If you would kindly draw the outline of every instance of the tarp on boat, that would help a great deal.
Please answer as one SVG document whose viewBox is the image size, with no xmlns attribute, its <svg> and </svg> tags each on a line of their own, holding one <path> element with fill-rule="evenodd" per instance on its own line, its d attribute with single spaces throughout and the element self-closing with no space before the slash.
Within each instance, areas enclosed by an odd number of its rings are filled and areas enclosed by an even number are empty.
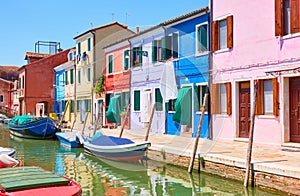
<svg viewBox="0 0 300 196">
<path fill-rule="evenodd" d="M 34 120 L 35 116 L 33 115 L 22 115 L 20 116 L 14 116 L 11 122 L 9 123 L 16 124 L 25 124 L 29 122 L 32 122 Z"/>
<path fill-rule="evenodd" d="M 121 138 L 112 136 L 107 136 L 103 135 L 101 136 L 100 136 L 91 141 L 90 143 L 95 145 L 102 146 L 115 146 L 119 145 L 130 144 L 135 143 L 129 139 L 125 138 Z"/>
<path fill-rule="evenodd" d="M 118 123 L 118 125 L 121 121 L 121 115 L 120 117 L 121 109 L 121 104 L 120 95 L 116 95 L 110 99 L 110 101 L 108 109 L 106 116 L 109 123 Z"/>
<path fill-rule="evenodd" d="M 176 100 L 174 108 L 175 108 L 175 112 L 173 116 L 173 121 L 180 123 L 182 125 L 189 125 L 191 121 L 191 101 L 192 101 L 191 97 L 191 93 L 192 87 L 183 87 L 185 88 L 180 88 L 178 92 L 178 96 Z"/>
</svg>

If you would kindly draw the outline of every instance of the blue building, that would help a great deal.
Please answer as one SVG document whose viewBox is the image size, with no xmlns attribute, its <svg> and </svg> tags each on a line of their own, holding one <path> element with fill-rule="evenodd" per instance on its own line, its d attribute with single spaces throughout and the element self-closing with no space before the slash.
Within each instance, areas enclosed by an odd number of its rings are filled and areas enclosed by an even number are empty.
<svg viewBox="0 0 300 196">
<path fill-rule="evenodd" d="M 166 59 L 171 59 L 174 65 L 176 82 L 178 89 L 178 95 L 176 99 L 172 99 L 167 101 L 166 128 L 166 134 L 179 135 L 184 132 L 194 137 L 196 136 L 201 114 L 201 108 L 203 104 L 204 94 L 208 91 L 209 69 L 209 11 L 207 6 L 203 8 L 165 22 L 163 24 L 166 30 Z M 209 138 L 209 131 L 208 127 L 210 118 L 208 112 L 205 112 L 201 133 L 201 138 Z"/>
</svg>

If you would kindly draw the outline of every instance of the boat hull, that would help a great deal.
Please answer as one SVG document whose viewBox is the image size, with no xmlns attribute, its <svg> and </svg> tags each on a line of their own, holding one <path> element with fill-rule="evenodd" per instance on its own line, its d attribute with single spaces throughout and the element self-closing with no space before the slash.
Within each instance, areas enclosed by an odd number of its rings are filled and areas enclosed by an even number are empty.
<svg viewBox="0 0 300 196">
<path fill-rule="evenodd" d="M 78 148 L 83 146 L 80 143 L 78 138 L 77 137 L 75 132 L 56 132 L 56 134 L 55 134 L 61 145 L 65 146 L 69 148 Z"/>
<path fill-rule="evenodd" d="M 25 138 L 34 139 L 48 139 L 53 138 L 54 135 L 57 129 L 54 122 L 51 119 L 47 118 L 42 118 L 35 121 L 24 124 L 19 124 L 21 125 L 10 123 L 8 125 L 9 130 L 10 128 L 10 133 L 16 136 Z"/>
<path fill-rule="evenodd" d="M 89 142 L 84 142 L 83 146 L 86 152 L 95 156 L 98 157 L 112 160 L 126 162 L 137 162 L 143 158 L 145 154 L 146 151 L 150 145 L 150 143 L 148 142 L 137 143 L 129 144 L 114 146 L 100 146 L 92 144 Z"/>
<path fill-rule="evenodd" d="M 0 155 L 3 154 L 5 154 L 11 157 L 14 157 L 16 153 L 15 149 L 11 148 L 4 147 L 0 147 Z"/>
</svg>

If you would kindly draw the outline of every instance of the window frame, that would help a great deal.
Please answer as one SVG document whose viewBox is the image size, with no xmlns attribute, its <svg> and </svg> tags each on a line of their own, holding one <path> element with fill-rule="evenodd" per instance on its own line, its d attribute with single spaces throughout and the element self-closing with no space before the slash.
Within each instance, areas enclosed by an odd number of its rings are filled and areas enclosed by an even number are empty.
<svg viewBox="0 0 300 196">
<path fill-rule="evenodd" d="M 206 82 L 202 82 L 204 83 L 198 83 L 196 84 L 197 90 L 197 95 L 196 95 L 198 99 L 198 101 L 197 99 L 199 107 L 198 108 L 197 107 L 195 111 L 197 112 L 201 112 L 201 109 L 204 103 L 203 104 L 205 94 L 206 89 L 204 89 L 204 93 L 203 93 L 203 89 L 201 88 L 208 88 L 208 83 Z M 209 111 L 208 110 L 208 104 L 207 102 L 205 112 Z M 203 95 L 204 95 L 203 97 L 202 95 Z"/>
<path fill-rule="evenodd" d="M 91 51 L 91 39 L 90 36 L 87 40 L 87 51 Z"/>
<path fill-rule="evenodd" d="M 195 26 L 196 38 L 196 53 L 195 51 L 196 55 L 198 55 L 207 54 L 209 51 L 209 26 L 208 22 L 205 22 L 201 23 Z M 206 39 L 207 45 L 206 50 L 199 50 L 199 46 L 200 42 L 202 43 L 199 39 L 199 29 L 201 26 L 205 26 L 205 25 L 207 26 L 207 30 Z"/>
<path fill-rule="evenodd" d="M 86 80 L 88 83 L 91 82 L 91 67 L 87 67 L 86 70 L 85 75 L 86 73 Z"/>
<path fill-rule="evenodd" d="M 130 49 L 128 48 L 126 49 L 124 49 L 123 52 L 123 71 L 125 71 L 129 70 L 130 66 Z M 126 67 L 126 61 L 128 61 L 127 70 Z M 128 58 L 126 58 L 126 54 L 128 51 Z"/>
<path fill-rule="evenodd" d="M 140 112 L 141 110 L 141 90 L 134 90 L 133 93 L 133 111 L 136 112 Z M 138 92 L 139 96 L 139 101 L 138 99 L 139 103 L 139 106 L 137 106 L 136 101 L 136 97 L 135 92 Z"/>
<path fill-rule="evenodd" d="M 107 74 L 111 74 L 114 73 L 114 54 L 109 54 L 107 58 L 108 65 L 107 63 L 108 66 L 107 73 Z"/>
</svg>

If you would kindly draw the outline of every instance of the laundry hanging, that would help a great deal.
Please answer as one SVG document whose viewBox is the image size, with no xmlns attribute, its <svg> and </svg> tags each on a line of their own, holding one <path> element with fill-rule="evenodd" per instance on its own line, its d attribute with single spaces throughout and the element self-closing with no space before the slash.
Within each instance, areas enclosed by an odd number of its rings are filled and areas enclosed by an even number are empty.
<svg viewBox="0 0 300 196">
<path fill-rule="evenodd" d="M 178 92 L 175 75 L 173 63 L 171 62 L 167 62 L 166 64 L 165 62 L 164 68 L 160 81 L 160 86 L 161 94 L 163 98 L 164 101 L 166 102 L 172 99 L 176 99 L 178 94 Z"/>
<path fill-rule="evenodd" d="M 115 123 L 119 124 L 121 121 L 121 115 L 120 117 L 121 109 L 121 96 L 119 95 L 114 95 L 110 100 L 108 108 L 107 115 L 106 113 L 107 121 L 110 123 Z"/>
<path fill-rule="evenodd" d="M 192 97 L 191 95 L 192 87 L 185 87 L 178 90 L 178 96 L 175 103 L 175 112 L 173 116 L 173 121 L 180 123 L 182 125 L 190 125 L 191 119 L 191 113 Z"/>
<path fill-rule="evenodd" d="M 145 91 L 142 93 L 141 106 L 141 122 L 150 122 L 151 105 L 151 91 Z"/>
</svg>

